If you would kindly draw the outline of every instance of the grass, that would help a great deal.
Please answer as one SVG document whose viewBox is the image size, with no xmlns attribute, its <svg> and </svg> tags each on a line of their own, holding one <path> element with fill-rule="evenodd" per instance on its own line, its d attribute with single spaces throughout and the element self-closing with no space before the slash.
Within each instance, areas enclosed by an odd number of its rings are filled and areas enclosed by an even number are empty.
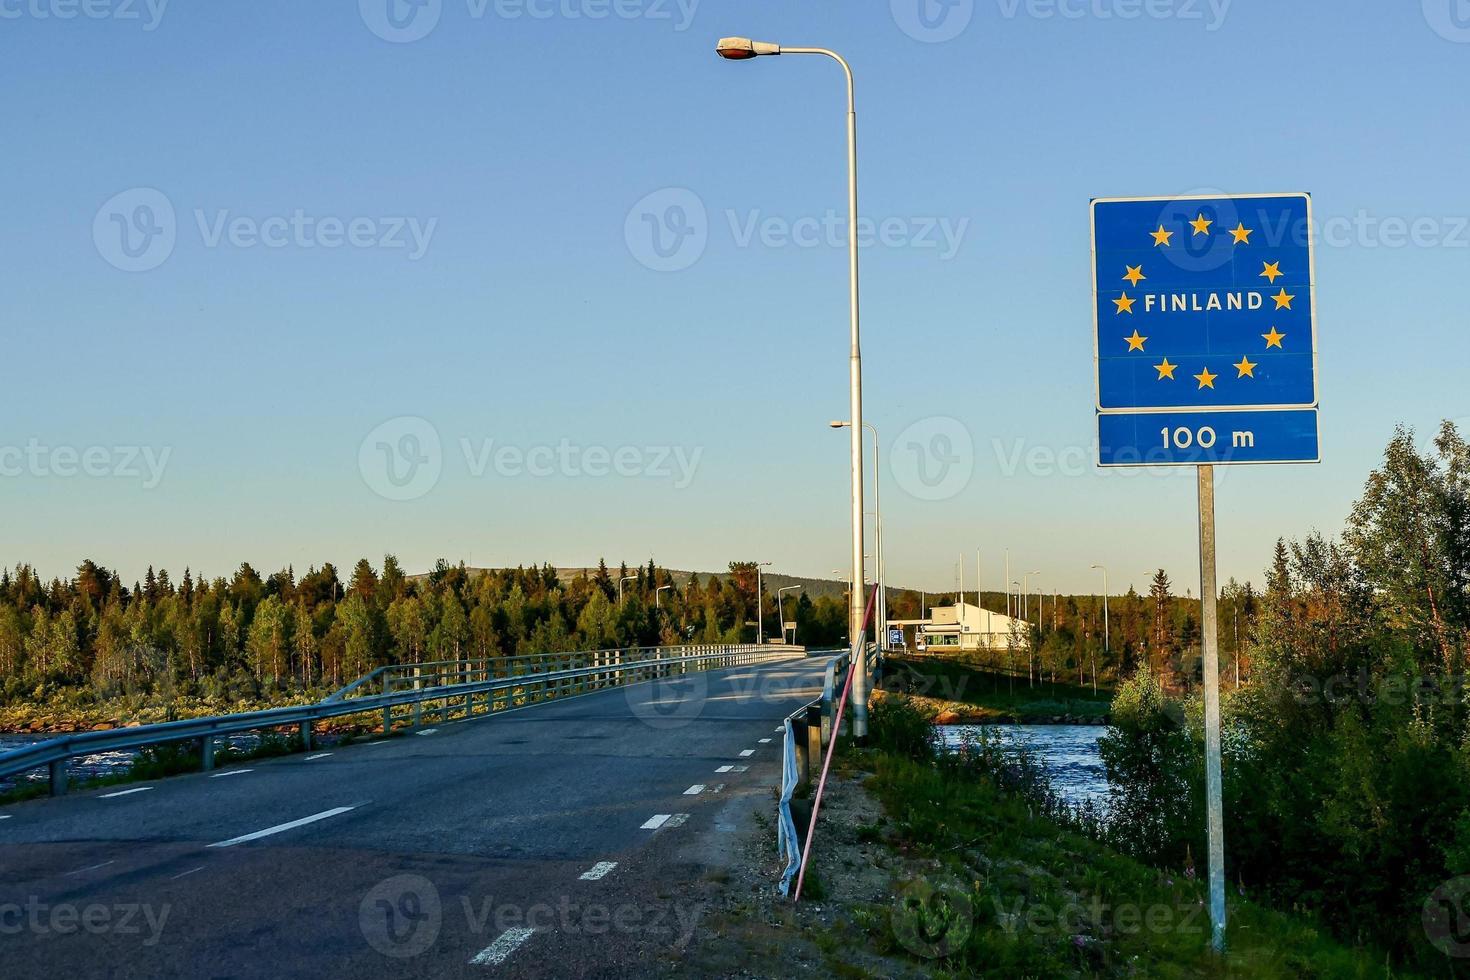
<svg viewBox="0 0 1470 980">
<path fill-rule="evenodd" d="M 1087 720 L 1103 720 L 1109 715 L 1112 691 L 1101 687 L 1096 694 L 1089 685 L 1078 685 L 1066 682 L 1039 681 L 1032 685 L 1026 677 L 1015 677 L 954 660 L 890 658 L 886 662 L 887 679 L 884 687 L 909 693 L 955 708 L 966 719 L 985 721 L 1005 717 L 1023 721 L 1050 721 L 1053 717 L 1066 716 Z"/>
<path fill-rule="evenodd" d="M 998 754 L 981 751 L 967 757 L 912 756 L 884 746 L 883 728 L 903 724 L 911 706 L 894 702 L 873 713 L 874 748 L 846 748 L 846 761 L 874 773 L 863 785 L 880 800 L 886 813 L 884 844 L 920 874 L 896 883 L 894 907 L 865 909 L 855 917 L 874 953 L 908 959 L 938 977 L 1152 977 L 1351 978 L 1409 976 L 1388 972 L 1382 952 L 1343 947 L 1308 919 L 1260 906 L 1229 889 L 1227 951 L 1222 958 L 1212 954 L 1202 872 L 1154 868 L 1111 850 L 1047 815 L 1033 800 L 1001 789 L 1006 763 Z"/>
</svg>

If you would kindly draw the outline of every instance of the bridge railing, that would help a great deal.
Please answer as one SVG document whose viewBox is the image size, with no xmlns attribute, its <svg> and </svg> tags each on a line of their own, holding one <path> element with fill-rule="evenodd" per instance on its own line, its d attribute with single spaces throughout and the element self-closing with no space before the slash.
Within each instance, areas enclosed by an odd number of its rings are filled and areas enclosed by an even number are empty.
<svg viewBox="0 0 1470 980">
<path fill-rule="evenodd" d="M 486 661 L 446 661 L 379 668 L 315 704 L 270 709 L 61 736 L 0 755 L 0 779 L 47 768 L 52 796 L 66 792 L 68 761 L 76 757 L 111 751 L 136 751 L 149 746 L 193 741 L 199 745 L 202 769 L 213 769 L 214 742 L 219 737 L 269 730 L 297 728 L 304 749 L 311 749 L 315 724 L 328 719 L 381 712 L 383 733 L 391 733 L 397 723 L 422 724 L 426 711 L 446 721 L 455 714 L 469 717 L 674 675 L 799 656 L 805 651 L 797 645 L 672 646 L 496 658 Z"/>
</svg>

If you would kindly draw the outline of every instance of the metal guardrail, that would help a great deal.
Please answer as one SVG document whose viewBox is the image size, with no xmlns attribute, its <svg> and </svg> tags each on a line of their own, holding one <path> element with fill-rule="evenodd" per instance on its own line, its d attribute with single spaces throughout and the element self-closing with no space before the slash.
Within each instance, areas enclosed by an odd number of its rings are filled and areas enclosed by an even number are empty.
<svg viewBox="0 0 1470 980">
<path fill-rule="evenodd" d="M 424 703 L 442 702 L 437 713 L 446 721 L 456 708 L 469 718 L 482 706 L 484 714 L 658 678 L 791 657 L 805 652 L 799 645 L 753 645 L 660 647 L 502 658 L 492 662 L 447 661 L 379 668 L 317 703 L 61 736 L 0 755 L 0 779 L 47 767 L 52 796 L 66 793 L 68 760 L 97 752 L 141 749 L 147 746 L 192 741 L 199 742 L 203 770 L 212 770 L 215 738 L 267 729 L 298 727 L 303 748 L 311 749 L 314 723 L 332 718 L 381 712 L 384 734 L 393 732 L 396 709 L 407 708 L 413 727 L 422 721 Z M 557 661 L 567 664 L 556 669 L 495 675 L 495 665 L 515 661 L 505 670 Z M 381 693 L 359 694 L 381 680 Z"/>
</svg>

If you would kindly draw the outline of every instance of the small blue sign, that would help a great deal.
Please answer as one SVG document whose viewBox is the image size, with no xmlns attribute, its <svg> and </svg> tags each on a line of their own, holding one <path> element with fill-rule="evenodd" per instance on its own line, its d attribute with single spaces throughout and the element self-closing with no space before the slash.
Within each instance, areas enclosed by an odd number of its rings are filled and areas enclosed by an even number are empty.
<svg viewBox="0 0 1470 980">
<path fill-rule="evenodd" d="M 1318 461 L 1315 281 L 1311 200 L 1307 194 L 1101 199 L 1092 202 L 1096 385 L 1101 465 L 1153 465 Z"/>
<path fill-rule="evenodd" d="M 1099 461 L 1102 466 L 1179 465 L 1280 462 L 1319 462 L 1320 458 L 1316 409 L 1296 410 L 1141 413 L 1098 413 Z"/>
</svg>

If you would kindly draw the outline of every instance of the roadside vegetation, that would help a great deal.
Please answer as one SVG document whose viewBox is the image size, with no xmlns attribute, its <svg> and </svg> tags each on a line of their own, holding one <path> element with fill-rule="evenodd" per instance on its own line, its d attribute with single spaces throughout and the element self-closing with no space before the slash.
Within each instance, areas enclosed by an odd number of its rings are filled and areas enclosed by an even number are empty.
<svg viewBox="0 0 1470 980">
<path fill-rule="evenodd" d="M 1069 808 L 1050 791 L 1043 769 L 1024 753 L 993 737 L 980 737 L 958 753 L 936 752 L 928 713 L 901 696 L 874 705 L 869 748 L 844 750 L 846 765 L 873 773 L 862 785 L 882 802 L 885 817 L 859 833 L 910 859 L 910 878 L 893 882 L 894 902 L 855 909 L 851 927 L 876 953 L 913 960 L 934 976 L 1036 977 L 1386 977 L 1384 954 L 1373 948 L 1352 949 L 1334 940 L 1311 917 L 1266 908 L 1231 888 L 1227 955 L 1219 960 L 1211 952 L 1203 870 L 1189 858 L 1175 866 L 1154 866 L 1104 845 L 1088 832 L 1098 814 Z"/>
</svg>

